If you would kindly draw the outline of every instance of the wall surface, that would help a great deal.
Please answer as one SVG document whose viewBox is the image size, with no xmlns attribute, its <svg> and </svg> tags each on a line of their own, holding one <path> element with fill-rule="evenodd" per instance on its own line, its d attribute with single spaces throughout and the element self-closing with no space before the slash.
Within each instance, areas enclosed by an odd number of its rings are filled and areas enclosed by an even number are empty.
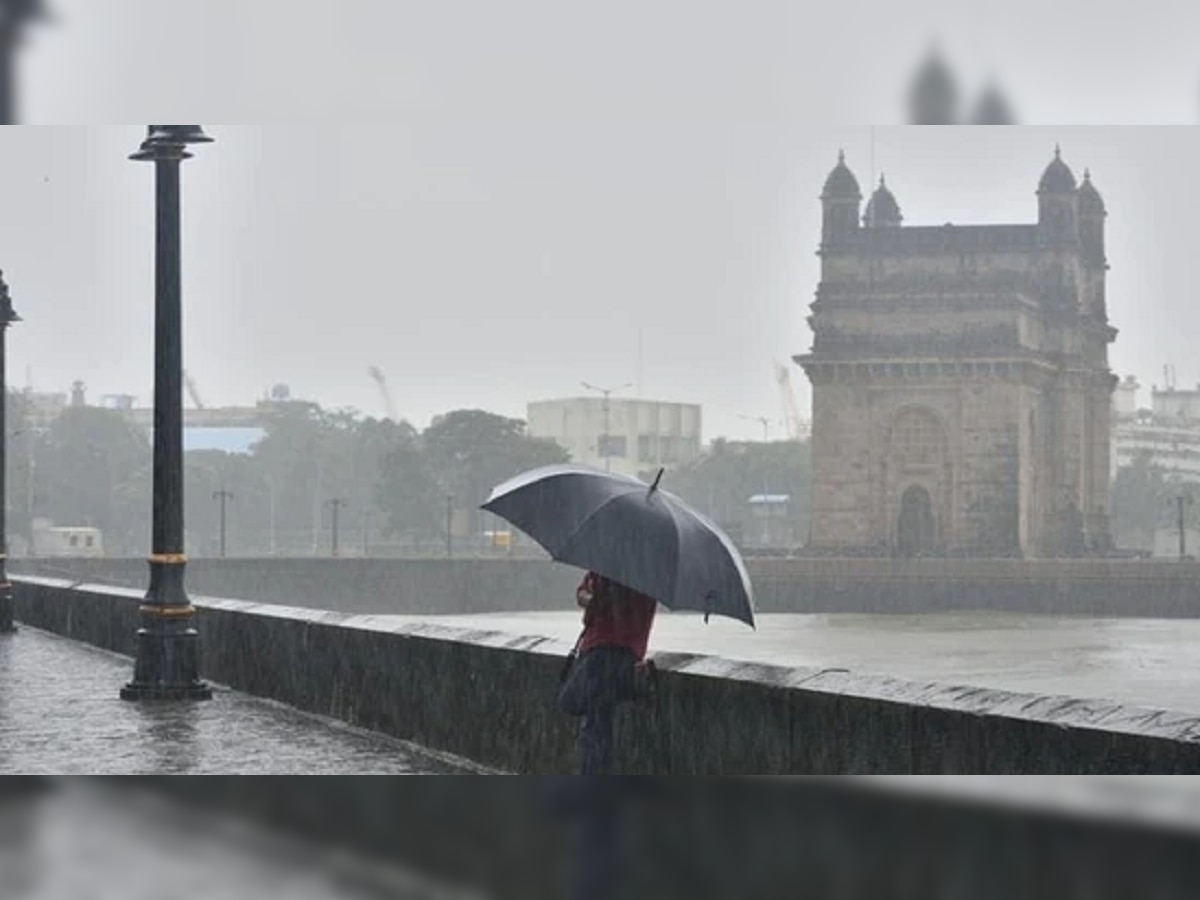
<svg viewBox="0 0 1200 900">
<path fill-rule="evenodd" d="M 904 613 L 973 610 L 990 610 L 1067 615 L 1161 617 L 1200 617 L 1200 563 L 1132 560 L 1107 561 L 772 559 L 747 559 L 760 612 L 828 613 L 837 612 Z M 579 570 L 542 560 L 503 559 L 499 560 L 276 559 L 196 559 L 188 564 L 187 584 L 195 594 L 358 613 L 443 614 L 573 609 Z M 144 589 L 148 582 L 147 562 L 135 559 L 12 560 L 9 569 L 19 575 L 56 577 Z"/>
<path fill-rule="evenodd" d="M 626 709 L 618 719 L 617 742 L 621 770 L 628 774 L 782 775 L 841 774 L 1200 774 L 1200 718 L 1061 697 L 1022 695 L 993 690 L 907 682 L 840 671 L 773 667 L 691 655 L 666 654 L 656 657 L 663 677 L 655 700 Z M 555 711 L 553 700 L 565 646 L 551 640 L 418 624 L 397 625 L 374 617 L 197 597 L 198 623 L 203 639 L 203 677 L 238 690 L 266 697 L 519 774 L 565 774 L 573 765 L 573 723 Z M 16 612 L 20 622 L 126 654 L 132 651 L 140 591 L 22 578 L 17 581 Z"/>
</svg>

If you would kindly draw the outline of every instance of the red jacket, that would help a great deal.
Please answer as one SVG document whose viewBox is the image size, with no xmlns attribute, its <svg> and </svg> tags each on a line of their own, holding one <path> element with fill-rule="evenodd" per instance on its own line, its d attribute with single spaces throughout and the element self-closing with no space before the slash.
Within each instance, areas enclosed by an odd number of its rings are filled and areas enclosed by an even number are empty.
<svg viewBox="0 0 1200 900">
<path fill-rule="evenodd" d="M 588 597 L 584 614 L 584 630 L 578 646 L 579 655 L 599 646 L 617 646 L 629 649 L 639 661 L 644 659 L 657 605 L 656 600 L 590 571 L 577 588 L 577 597 L 582 604 Z"/>
</svg>

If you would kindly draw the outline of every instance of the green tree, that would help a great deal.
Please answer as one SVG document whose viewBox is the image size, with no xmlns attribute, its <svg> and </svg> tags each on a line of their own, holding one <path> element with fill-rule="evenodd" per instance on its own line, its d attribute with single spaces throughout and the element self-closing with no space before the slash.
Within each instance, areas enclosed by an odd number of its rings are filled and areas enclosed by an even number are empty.
<svg viewBox="0 0 1200 900">
<path fill-rule="evenodd" d="M 94 407 L 69 407 L 55 420 L 35 444 L 34 489 L 39 513 L 62 525 L 80 525 L 100 528 L 103 532 L 107 551 L 114 554 L 145 552 L 151 511 L 148 504 L 139 511 L 124 501 L 130 494 L 149 496 L 150 462 L 150 444 L 146 435 L 117 412 Z"/>
<path fill-rule="evenodd" d="M 807 536 L 811 469 L 810 446 L 807 442 L 788 441 L 772 442 L 732 442 L 717 438 L 697 460 L 665 476 L 663 486 L 715 521 L 737 539 L 749 514 L 749 498 L 764 493 L 790 495 L 789 520 L 795 544 L 802 544 Z M 655 473 L 646 471 L 643 475 L 648 481 Z"/>
<path fill-rule="evenodd" d="M 348 492 L 354 476 L 346 462 L 354 443 L 355 417 L 350 411 L 328 412 L 316 404 L 296 401 L 279 405 L 271 414 L 266 426 L 266 434 L 254 449 L 254 461 L 270 506 L 274 508 L 276 547 L 282 553 L 318 553 L 325 541 L 326 502 L 333 498 L 349 499 Z"/>
<path fill-rule="evenodd" d="M 1187 493 L 1187 487 L 1168 480 L 1163 469 L 1155 464 L 1149 453 L 1139 453 L 1131 464 L 1119 469 L 1112 485 L 1111 500 L 1112 530 L 1117 546 L 1125 549 L 1152 550 L 1155 542 L 1155 534 L 1158 529 L 1174 525 L 1175 521 L 1171 503 L 1181 491 Z M 1193 505 L 1188 516 L 1189 520 L 1197 514 Z"/>
<path fill-rule="evenodd" d="M 424 537 L 439 532 L 444 501 L 443 491 L 422 447 L 421 435 L 406 422 L 396 427 L 390 447 L 381 458 L 374 496 L 374 504 L 385 514 L 387 531 L 393 534 L 414 538 Z"/>
<path fill-rule="evenodd" d="M 220 552 L 220 500 L 214 495 L 223 491 L 233 495 L 226 500 L 228 555 L 266 555 L 270 547 L 270 501 L 269 484 L 263 477 L 259 461 L 251 454 L 225 452 L 217 450 L 198 450 L 185 453 L 186 537 L 188 553 L 194 556 L 214 556 Z"/>
<path fill-rule="evenodd" d="M 428 471 L 443 495 L 454 495 L 457 508 L 466 511 L 471 533 L 479 533 L 485 518 L 479 508 L 495 486 L 521 472 L 542 466 L 569 461 L 569 454 L 552 440 L 529 437 L 524 420 L 508 418 L 480 410 L 458 410 L 436 418 L 422 435 L 422 448 Z"/>
<path fill-rule="evenodd" d="M 345 497 L 352 503 L 348 513 L 352 532 L 369 548 L 376 536 L 393 530 L 389 507 L 380 500 L 387 462 L 398 449 L 412 446 L 417 438 L 417 432 L 408 422 L 368 418 L 357 423 L 354 430 L 354 438 L 347 460 L 353 478 Z"/>
</svg>

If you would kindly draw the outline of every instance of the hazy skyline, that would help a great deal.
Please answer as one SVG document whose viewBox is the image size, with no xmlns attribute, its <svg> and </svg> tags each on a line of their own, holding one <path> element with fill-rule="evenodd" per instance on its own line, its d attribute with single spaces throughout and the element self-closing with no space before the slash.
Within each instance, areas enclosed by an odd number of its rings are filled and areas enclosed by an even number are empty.
<svg viewBox="0 0 1200 900">
<path fill-rule="evenodd" d="M 771 363 L 806 351 L 811 341 L 805 318 L 817 283 L 821 185 L 841 146 L 866 192 L 872 174 L 871 129 L 660 125 L 637 129 L 426 122 L 403 127 L 208 126 L 218 142 L 199 148 L 185 170 L 185 363 L 208 405 L 252 402 L 277 381 L 322 404 L 384 415 L 368 365 L 384 369 L 401 415 L 421 427 L 436 413 L 469 405 L 523 418 L 527 401 L 584 393 L 580 380 L 609 386 L 637 380 L 638 329 L 644 333 L 643 395 L 704 405 L 704 435 L 761 438 L 761 427 L 741 416 L 783 417 Z M 1190 332 L 1197 327 L 1195 234 L 1200 188 L 1192 175 L 1200 140 L 1192 128 L 877 128 L 873 169 L 884 172 L 910 224 L 1034 221 L 1034 188 L 1056 142 L 1079 177 L 1088 167 L 1109 208 L 1110 317 L 1121 333 L 1111 353 L 1114 371 L 1160 383 L 1163 364 L 1174 364 L 1182 387 L 1200 381 Z M 153 169 L 127 160 L 145 126 L 23 127 L 6 129 L 0 183 L 9 214 L 0 218 L 1 263 L 22 321 L 9 334 L 9 384 L 24 386 L 28 367 L 38 390 L 66 390 L 76 377 L 87 382 L 90 397 L 130 392 L 148 403 L 152 381 Z M 792 378 L 807 409 L 807 382 L 795 366 Z"/>
</svg>

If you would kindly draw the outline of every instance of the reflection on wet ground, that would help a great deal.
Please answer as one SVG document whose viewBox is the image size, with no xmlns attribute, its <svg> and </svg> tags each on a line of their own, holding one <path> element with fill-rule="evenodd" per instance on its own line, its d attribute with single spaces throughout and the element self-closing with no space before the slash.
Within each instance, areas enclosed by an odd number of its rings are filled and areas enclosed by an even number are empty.
<svg viewBox="0 0 1200 900">
<path fill-rule="evenodd" d="M 707 624 L 694 615 L 661 613 L 654 627 L 650 650 L 691 652 L 779 665 L 842 668 L 912 680 L 972 685 L 1017 691 L 1106 699 L 1130 705 L 1200 713 L 1200 621 L 1035 616 L 1023 614 L 965 612 L 927 615 L 826 615 L 760 614 L 757 630 L 715 617 Z M 480 615 L 432 618 L 441 624 L 548 636 L 572 643 L 581 627 L 577 612 Z M 398 621 L 417 621 L 417 617 L 388 617 Z"/>
<path fill-rule="evenodd" d="M 131 677 L 131 660 L 24 627 L 15 635 L 0 637 L 0 773 L 19 774 L 459 774 L 477 771 L 468 763 L 379 735 L 299 712 L 283 705 L 218 688 L 212 701 L 199 703 L 126 703 L 117 698 L 120 687 Z"/>
<path fill-rule="evenodd" d="M 102 900 L 109 897 L 124 900 L 257 900 L 263 897 L 284 897 L 294 900 L 382 897 L 407 898 L 463 897 L 441 886 L 429 884 L 408 873 L 340 855 L 329 850 L 272 835 L 230 818 L 193 813 L 154 797 L 81 779 L 60 779 L 44 794 L 20 797 L 0 795 L 0 896 L 33 900 Z"/>
</svg>

